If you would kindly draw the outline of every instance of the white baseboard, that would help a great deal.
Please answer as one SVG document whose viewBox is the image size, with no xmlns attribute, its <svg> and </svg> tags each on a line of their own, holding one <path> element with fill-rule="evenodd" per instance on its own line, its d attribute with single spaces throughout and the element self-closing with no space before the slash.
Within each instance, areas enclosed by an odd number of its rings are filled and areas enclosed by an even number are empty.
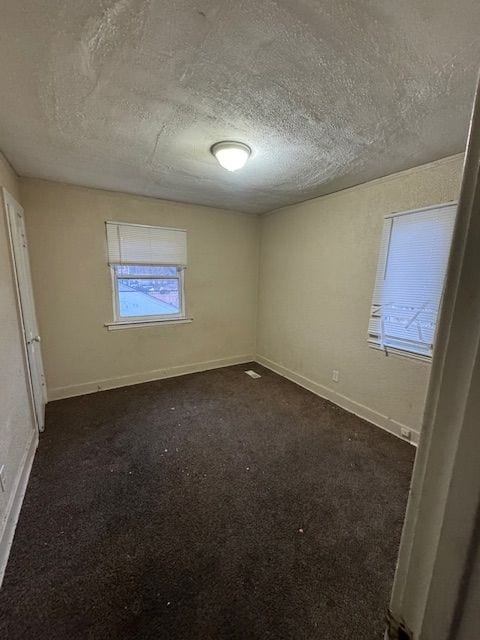
<svg viewBox="0 0 480 640">
<path fill-rule="evenodd" d="M 2 583 L 18 519 L 29 478 L 38 442 L 38 431 L 33 431 L 32 437 L 25 450 L 22 459 L 7 508 L 3 529 L 0 533 L 0 588 Z"/>
<path fill-rule="evenodd" d="M 49 401 L 93 393 L 100 391 L 138 384 L 198 372 L 254 361 L 255 357 L 251 354 L 244 355 L 232 356 L 227 358 L 171 367 L 106 379 L 97 380 L 76 385 L 71 385 L 53 388 L 48 391 L 48 399 Z"/>
<path fill-rule="evenodd" d="M 103 379 L 80 384 L 53 388 L 49 390 L 48 397 L 49 401 L 93 393 L 100 391 L 173 377 L 255 361 L 269 369 L 323 398 L 327 399 L 335 404 L 404 440 L 401 434 L 401 428 L 408 428 L 411 433 L 411 444 L 417 446 L 419 439 L 419 432 L 415 429 L 362 404 L 285 367 L 260 355 L 247 354 L 227 358 L 171 367 L 113 378 Z"/>
<path fill-rule="evenodd" d="M 416 446 L 419 440 L 419 432 L 415 429 L 399 422 L 339 393 L 333 389 L 329 388 L 286 368 L 271 360 L 263 356 L 258 355 L 254 358 L 256 362 L 319 396 L 330 401 L 351 413 L 358 416 L 400 438 L 406 440 L 401 434 L 401 429 L 406 428 L 410 430 L 411 434 L 411 439 L 406 441 Z"/>
</svg>

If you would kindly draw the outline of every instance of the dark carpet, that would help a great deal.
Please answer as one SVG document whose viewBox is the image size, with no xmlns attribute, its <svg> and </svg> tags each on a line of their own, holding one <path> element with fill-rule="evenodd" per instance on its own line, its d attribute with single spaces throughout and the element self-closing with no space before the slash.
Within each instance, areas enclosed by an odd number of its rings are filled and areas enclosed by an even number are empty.
<svg viewBox="0 0 480 640">
<path fill-rule="evenodd" d="M 246 376 L 242 365 L 49 403 L 46 432 L 42 435 L 0 596 L 0 637 L 4 640 L 100 639 L 239 640 L 381 640 L 414 455 L 411 446 L 253 363 L 262 376 L 258 381 Z"/>
</svg>

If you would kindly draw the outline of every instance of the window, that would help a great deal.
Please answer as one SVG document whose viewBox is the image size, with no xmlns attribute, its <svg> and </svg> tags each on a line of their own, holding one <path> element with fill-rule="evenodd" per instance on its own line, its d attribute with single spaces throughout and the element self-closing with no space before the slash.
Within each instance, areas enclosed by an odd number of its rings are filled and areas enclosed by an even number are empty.
<svg viewBox="0 0 480 640">
<path fill-rule="evenodd" d="M 368 340 L 372 347 L 428 358 L 432 355 L 437 322 L 437 317 L 443 289 L 456 213 L 456 205 L 448 204 L 387 216 L 384 223 L 368 331 Z"/>
<path fill-rule="evenodd" d="M 129 318 L 144 318 L 183 317 L 182 308 L 182 281 L 183 267 L 167 266 L 119 265 L 114 267 L 114 286 L 116 297 L 116 302 L 115 306 L 117 319 L 122 320 Z"/>
<path fill-rule="evenodd" d="M 186 265 L 186 232 L 182 230 L 114 222 L 106 222 L 108 253 L 108 261 L 111 269 L 114 295 L 114 324 L 130 324 L 185 319 L 184 283 L 184 272 Z"/>
</svg>

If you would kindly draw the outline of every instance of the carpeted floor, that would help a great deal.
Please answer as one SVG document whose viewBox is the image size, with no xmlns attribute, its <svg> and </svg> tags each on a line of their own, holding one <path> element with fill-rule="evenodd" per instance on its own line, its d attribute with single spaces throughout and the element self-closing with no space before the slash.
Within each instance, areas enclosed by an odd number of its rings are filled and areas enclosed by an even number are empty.
<svg viewBox="0 0 480 640">
<path fill-rule="evenodd" d="M 156 639 L 164 640 L 381 640 L 414 455 L 411 446 L 253 363 L 262 376 L 258 381 L 246 376 L 242 365 L 58 401 L 48 405 L 46 432 L 42 435 L 0 596 L 0 637 L 4 640 Z"/>
</svg>

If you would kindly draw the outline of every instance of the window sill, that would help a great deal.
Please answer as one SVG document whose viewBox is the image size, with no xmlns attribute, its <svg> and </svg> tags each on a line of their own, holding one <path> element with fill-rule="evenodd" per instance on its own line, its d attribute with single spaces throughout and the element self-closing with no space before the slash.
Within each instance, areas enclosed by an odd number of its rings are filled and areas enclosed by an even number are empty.
<svg viewBox="0 0 480 640">
<path fill-rule="evenodd" d="M 368 346 L 372 349 L 383 353 L 387 356 L 395 356 L 408 359 L 415 360 L 429 364 L 432 362 L 432 357 L 426 355 L 413 353 L 413 352 L 404 351 L 391 347 L 387 347 L 387 350 L 380 346 L 369 342 Z"/>
<path fill-rule="evenodd" d="M 133 328 L 148 327 L 164 325 L 170 325 L 185 324 L 190 323 L 194 320 L 191 318 L 176 318 L 178 319 L 164 320 L 149 320 L 129 321 L 120 321 L 108 323 L 104 325 L 108 330 L 116 330 Z"/>
</svg>

